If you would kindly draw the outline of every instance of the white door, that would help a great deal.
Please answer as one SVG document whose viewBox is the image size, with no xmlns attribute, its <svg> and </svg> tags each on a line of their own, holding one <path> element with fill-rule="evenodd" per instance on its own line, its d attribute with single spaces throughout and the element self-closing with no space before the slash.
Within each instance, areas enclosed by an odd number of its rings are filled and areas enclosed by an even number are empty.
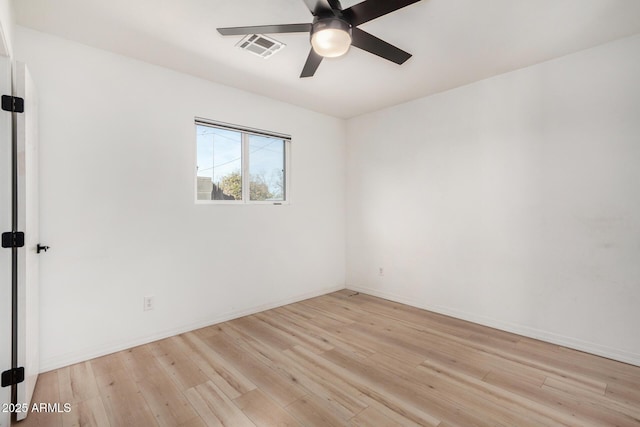
<svg viewBox="0 0 640 427">
<path fill-rule="evenodd" d="M 25 232 L 25 245 L 18 250 L 18 366 L 25 367 L 25 381 L 19 384 L 17 390 L 17 403 L 30 405 L 39 370 L 39 266 L 37 249 L 39 242 L 38 172 L 38 141 L 37 98 L 34 84 L 25 65 L 19 62 L 14 65 L 14 95 L 24 99 L 24 113 L 17 114 L 18 205 L 18 230 Z M 22 412 L 16 414 L 18 420 L 24 419 L 28 413 Z"/>
<path fill-rule="evenodd" d="M 0 371 L 11 369 L 11 249 L 0 248 Z M 11 127 L 11 113 L 0 110 L 0 232 L 6 232 L 11 231 L 11 199 L 11 144 L 12 140 Z M 0 95 L 11 95 L 11 63 L 8 57 L 0 56 Z M 10 387 L 1 387 L 0 392 L 0 405 L 10 404 L 11 399 Z M 11 414 L 0 409 L 0 427 L 9 427 Z"/>
</svg>

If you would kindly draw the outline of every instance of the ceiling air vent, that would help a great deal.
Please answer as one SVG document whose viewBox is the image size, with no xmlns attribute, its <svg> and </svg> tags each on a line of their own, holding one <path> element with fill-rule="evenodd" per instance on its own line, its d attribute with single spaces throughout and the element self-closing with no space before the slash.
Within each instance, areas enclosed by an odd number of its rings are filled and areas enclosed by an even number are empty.
<svg viewBox="0 0 640 427">
<path fill-rule="evenodd" d="M 270 57 L 286 46 L 282 43 L 264 35 L 251 34 L 243 38 L 236 46 L 248 51 L 265 59 Z"/>
</svg>

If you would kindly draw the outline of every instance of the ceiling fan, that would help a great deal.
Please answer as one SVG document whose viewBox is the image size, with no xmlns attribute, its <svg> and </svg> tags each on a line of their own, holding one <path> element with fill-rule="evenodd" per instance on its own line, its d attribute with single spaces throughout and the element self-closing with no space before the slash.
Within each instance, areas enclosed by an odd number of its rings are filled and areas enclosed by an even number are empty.
<svg viewBox="0 0 640 427">
<path fill-rule="evenodd" d="M 346 9 L 342 9 L 339 0 L 303 0 L 313 16 L 313 23 L 307 23 L 218 28 L 218 32 L 223 35 L 269 34 L 278 33 L 310 33 L 312 47 L 308 56 L 300 77 L 309 77 L 313 76 L 324 57 L 336 57 L 344 55 L 351 45 L 398 64 L 403 64 L 412 55 L 358 28 L 362 24 L 417 2 L 421 0 L 366 0 Z"/>
</svg>

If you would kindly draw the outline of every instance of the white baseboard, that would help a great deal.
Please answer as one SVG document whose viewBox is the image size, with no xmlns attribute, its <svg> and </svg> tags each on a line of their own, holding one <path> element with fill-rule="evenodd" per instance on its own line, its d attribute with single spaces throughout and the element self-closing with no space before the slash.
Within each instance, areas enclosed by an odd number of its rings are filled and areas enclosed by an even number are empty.
<svg viewBox="0 0 640 427">
<path fill-rule="evenodd" d="M 640 355 L 623 350 L 608 347 L 537 329 L 502 321 L 484 316 L 464 312 L 446 307 L 423 304 L 417 304 L 414 300 L 390 293 L 359 286 L 347 286 L 348 289 L 426 310 L 509 332 L 597 355 L 640 367 Z M 203 321 L 192 323 L 134 339 L 85 349 L 81 352 L 76 352 L 59 356 L 41 361 L 41 372 L 45 372 L 159 340 L 204 327 L 253 314 L 344 289 L 344 286 L 336 286 L 311 292 L 241 310 L 226 313 Z"/>
<path fill-rule="evenodd" d="M 624 350 L 608 347 L 566 336 L 522 325 L 502 321 L 492 318 L 445 307 L 425 304 L 419 304 L 414 300 L 390 293 L 359 286 L 347 286 L 347 289 L 378 297 L 403 304 L 452 317 L 524 336 L 600 356 L 640 367 L 640 354 L 635 353 Z"/>
<path fill-rule="evenodd" d="M 40 361 L 40 372 L 42 373 L 113 353 L 166 338 L 197 329 L 264 311 L 344 289 L 344 286 L 340 285 L 314 291 L 284 299 L 255 306 L 245 309 L 226 313 L 222 315 L 218 315 L 202 321 L 187 324 L 134 339 L 121 341 L 84 349 L 83 351 L 66 354 L 46 359 Z"/>
</svg>

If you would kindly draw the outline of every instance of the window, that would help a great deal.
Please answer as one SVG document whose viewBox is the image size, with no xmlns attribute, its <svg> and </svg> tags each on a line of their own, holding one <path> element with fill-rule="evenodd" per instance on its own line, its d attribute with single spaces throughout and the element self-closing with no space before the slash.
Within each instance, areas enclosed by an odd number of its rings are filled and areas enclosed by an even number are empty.
<svg viewBox="0 0 640 427">
<path fill-rule="evenodd" d="M 196 119 L 197 171 L 196 176 L 197 184 L 196 201 L 214 201 L 220 203 L 248 203 L 281 204 L 288 201 L 289 176 L 288 172 L 289 162 L 290 136 L 232 125 L 213 122 L 202 119 Z"/>
</svg>

